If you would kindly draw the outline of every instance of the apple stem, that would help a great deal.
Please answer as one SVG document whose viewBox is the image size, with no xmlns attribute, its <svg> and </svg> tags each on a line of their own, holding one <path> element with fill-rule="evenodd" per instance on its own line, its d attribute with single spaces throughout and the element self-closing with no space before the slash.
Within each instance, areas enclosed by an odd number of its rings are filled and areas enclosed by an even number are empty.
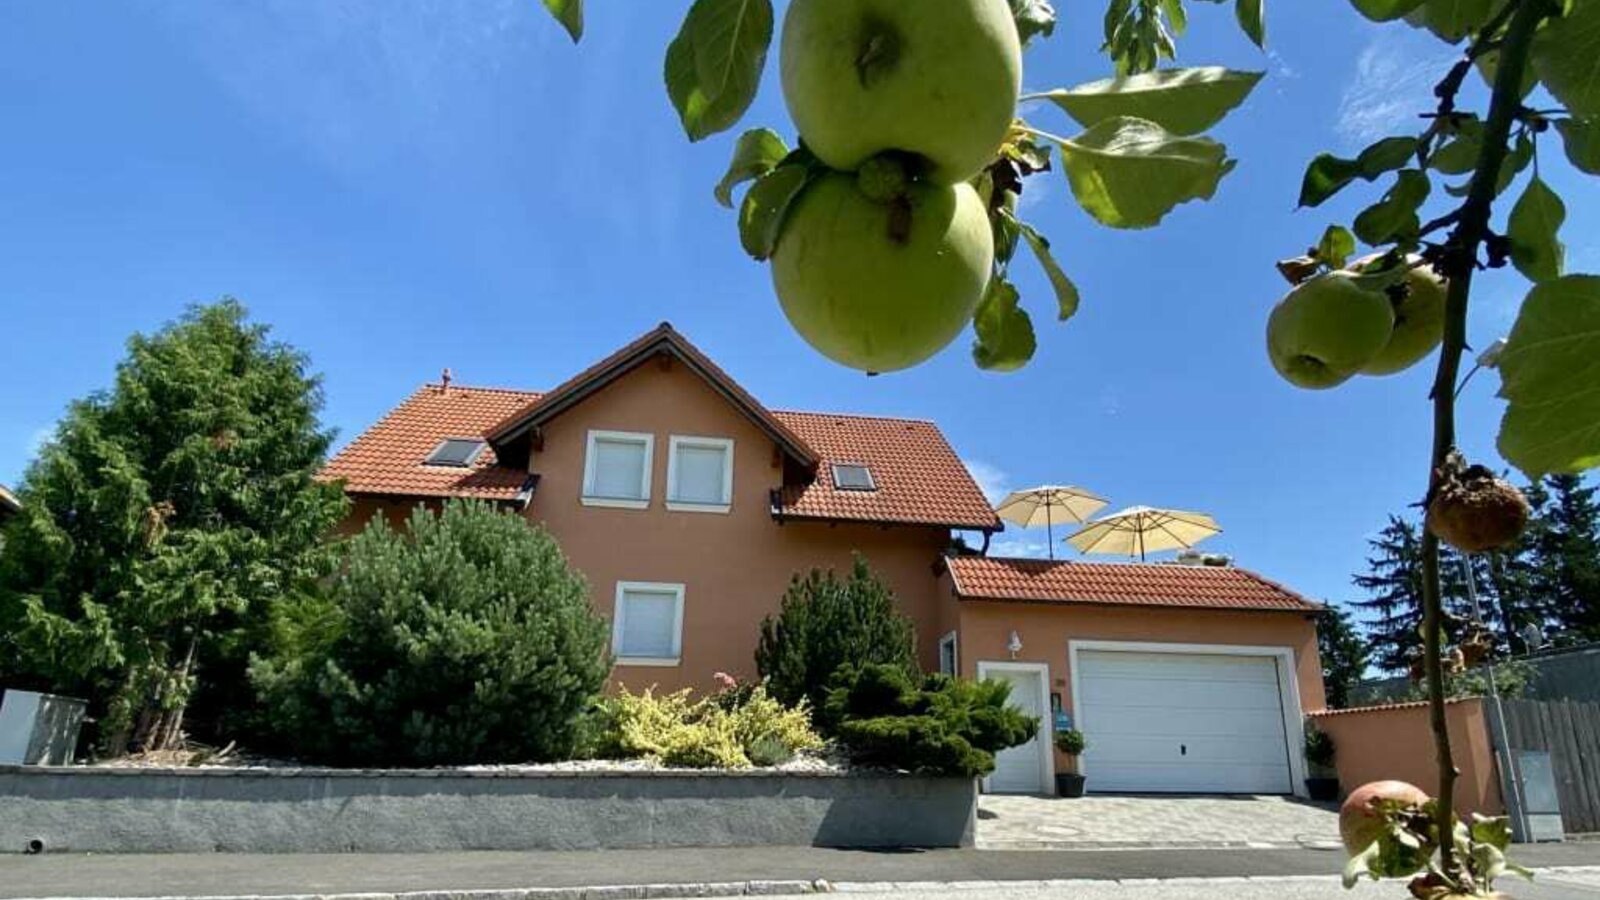
<svg viewBox="0 0 1600 900">
<path fill-rule="evenodd" d="M 1468 302 L 1479 249 L 1490 236 L 1489 221 L 1506 157 L 1511 129 L 1521 105 L 1520 87 L 1531 51 L 1532 38 L 1540 23 L 1553 12 L 1549 0 L 1508 0 L 1505 7 L 1479 35 L 1468 55 L 1469 60 L 1494 39 L 1493 33 L 1510 17 L 1498 48 L 1500 56 L 1478 158 L 1466 200 L 1451 219 L 1456 226 L 1445 245 L 1444 274 L 1448 279 L 1445 327 L 1432 396 L 1434 427 L 1427 500 L 1431 501 L 1456 445 L 1455 390 L 1466 340 Z M 1441 874 L 1458 887 L 1463 884 L 1461 863 L 1454 848 L 1454 791 L 1456 776 L 1447 722 L 1442 661 L 1443 618 L 1438 537 L 1425 527 L 1422 539 L 1424 661 L 1439 779 L 1436 815 Z M 1439 88 L 1441 112 L 1451 112 L 1461 78 L 1448 79 Z"/>
</svg>

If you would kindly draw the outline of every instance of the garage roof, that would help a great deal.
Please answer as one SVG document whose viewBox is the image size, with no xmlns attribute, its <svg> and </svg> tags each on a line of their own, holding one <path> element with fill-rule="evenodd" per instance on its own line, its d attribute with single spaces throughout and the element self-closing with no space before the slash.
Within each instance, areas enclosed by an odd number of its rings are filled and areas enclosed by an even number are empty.
<svg viewBox="0 0 1600 900">
<path fill-rule="evenodd" d="M 1064 603 L 1317 612 L 1323 607 L 1268 579 L 1242 568 L 1161 563 L 1102 563 L 974 556 L 956 556 L 946 559 L 957 596 L 965 600 Z"/>
</svg>

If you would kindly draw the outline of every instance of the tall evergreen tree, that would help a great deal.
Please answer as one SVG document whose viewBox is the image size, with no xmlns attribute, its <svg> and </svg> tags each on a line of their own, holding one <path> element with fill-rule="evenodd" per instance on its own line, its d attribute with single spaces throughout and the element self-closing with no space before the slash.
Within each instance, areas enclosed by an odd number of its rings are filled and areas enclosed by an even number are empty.
<svg viewBox="0 0 1600 900">
<path fill-rule="evenodd" d="M 314 480 L 332 437 L 317 422 L 322 392 L 303 355 L 270 339 L 267 327 L 250 323 L 241 304 L 228 300 L 191 310 L 155 335 L 132 337 L 112 389 L 73 404 L 21 484 L 22 512 L 7 528 L 7 550 L 0 562 L 0 676 L 14 684 L 87 695 L 94 705 L 103 750 L 162 749 L 176 744 L 198 676 L 234 683 L 243 692 L 245 652 L 266 626 L 268 606 L 315 574 L 323 557 L 323 537 L 343 513 L 340 488 Z"/>
<path fill-rule="evenodd" d="M 1349 705 L 1351 690 L 1363 677 L 1369 662 L 1370 651 L 1348 610 L 1330 604 L 1326 611 L 1318 620 L 1317 630 L 1327 707 L 1333 709 L 1345 708 Z"/>
<path fill-rule="evenodd" d="M 1535 547 L 1537 558 L 1536 587 L 1542 592 L 1554 625 L 1567 637 L 1582 640 L 1600 640 L 1600 505 L 1596 501 L 1597 488 L 1574 475 L 1554 475 L 1546 478 L 1543 487 L 1548 491 L 1549 501 L 1542 510 L 1542 524 Z"/>
<path fill-rule="evenodd" d="M 1369 542 L 1368 571 L 1353 577 L 1353 583 L 1369 594 L 1368 599 L 1351 602 L 1352 606 L 1368 614 L 1364 623 L 1373 666 L 1385 672 L 1401 673 L 1409 670 L 1411 661 L 1420 651 L 1422 641 L 1418 629 L 1422 616 L 1422 559 L 1420 526 L 1411 520 L 1398 516 L 1390 516 L 1389 523 Z M 1453 616 L 1465 618 L 1467 612 L 1466 586 L 1460 568 L 1459 556 L 1442 547 L 1440 563 L 1445 609 Z"/>
</svg>

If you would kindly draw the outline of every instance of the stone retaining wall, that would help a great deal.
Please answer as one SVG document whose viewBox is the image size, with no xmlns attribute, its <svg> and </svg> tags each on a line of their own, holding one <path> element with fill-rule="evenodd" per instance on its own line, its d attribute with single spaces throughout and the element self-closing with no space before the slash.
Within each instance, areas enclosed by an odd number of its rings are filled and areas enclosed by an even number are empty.
<svg viewBox="0 0 1600 900">
<path fill-rule="evenodd" d="M 623 771 L 567 772 L 489 770 L 184 769 L 0 766 L 0 852 L 400 852 L 785 845 L 841 847 L 971 847 L 976 819 L 976 785 L 972 780 L 886 774 L 769 772 Z"/>
</svg>

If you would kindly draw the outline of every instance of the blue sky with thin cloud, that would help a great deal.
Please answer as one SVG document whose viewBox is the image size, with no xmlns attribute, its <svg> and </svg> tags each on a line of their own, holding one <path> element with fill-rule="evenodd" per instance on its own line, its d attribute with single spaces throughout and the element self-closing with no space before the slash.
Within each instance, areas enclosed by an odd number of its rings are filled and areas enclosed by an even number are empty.
<svg viewBox="0 0 1600 900">
<path fill-rule="evenodd" d="M 548 387 L 666 318 L 770 405 L 935 418 L 989 491 L 1045 482 L 1081 483 L 1113 501 L 1206 510 L 1226 529 L 1207 545 L 1315 597 L 1347 598 L 1369 535 L 1421 493 L 1427 449 L 1426 369 L 1317 394 L 1293 390 L 1270 371 L 1261 339 L 1268 308 L 1285 289 L 1271 262 L 1304 250 L 1330 221 L 1349 218 L 1380 192 L 1355 190 L 1317 211 L 1293 209 L 1303 165 L 1322 148 L 1353 154 L 1368 139 L 1415 129 L 1449 48 L 1404 26 L 1372 27 L 1339 1 L 1274 5 L 1267 55 L 1240 36 L 1228 7 L 1195 2 L 1179 62 L 1268 70 L 1254 97 L 1216 132 L 1240 161 L 1212 203 L 1181 206 L 1160 229 L 1117 233 L 1097 227 L 1076 207 L 1059 172 L 1024 195 L 1024 215 L 1049 236 L 1085 298 L 1075 321 L 1055 324 L 1045 280 L 1025 257 L 1014 268 L 1041 339 L 1035 363 L 1015 375 L 982 374 L 969 363 L 967 336 L 923 368 L 869 380 L 815 356 L 784 323 L 764 269 L 739 251 L 733 216 L 711 200 L 733 136 L 686 142 L 661 88 L 661 59 L 684 2 L 591 2 L 587 40 L 575 49 L 534 0 L 234 0 L 224 4 L 139 0 L 84 9 L 51 0 L 14 0 L 0 7 L 0 107 L 7 111 L 7 139 L 0 143 L 0 304 L 5 362 L 0 400 L 0 482 L 16 482 L 40 439 L 71 400 L 108 385 L 128 334 L 158 328 L 190 303 L 235 294 L 325 375 L 326 419 L 346 440 L 447 365 L 463 383 Z M 1059 34 L 1028 52 L 1026 83 L 1037 90 L 1104 76 L 1096 4 L 1064 3 Z M 1600 269 L 1600 211 L 1593 189 L 1552 163 L 1545 172 L 1568 196 L 1571 265 Z M 1506 331 L 1522 288 L 1512 274 L 1485 275 L 1470 339 L 1481 347 Z M 1469 453 L 1491 461 L 1500 407 L 1492 374 L 1466 392 L 1461 417 Z M 791 134 L 772 67 L 747 121 Z M 996 540 L 1003 551 L 1043 555 L 1043 534 L 1010 532 Z M 1071 123 L 1045 109 L 1030 112 L 1038 126 L 1071 134 Z"/>
</svg>

